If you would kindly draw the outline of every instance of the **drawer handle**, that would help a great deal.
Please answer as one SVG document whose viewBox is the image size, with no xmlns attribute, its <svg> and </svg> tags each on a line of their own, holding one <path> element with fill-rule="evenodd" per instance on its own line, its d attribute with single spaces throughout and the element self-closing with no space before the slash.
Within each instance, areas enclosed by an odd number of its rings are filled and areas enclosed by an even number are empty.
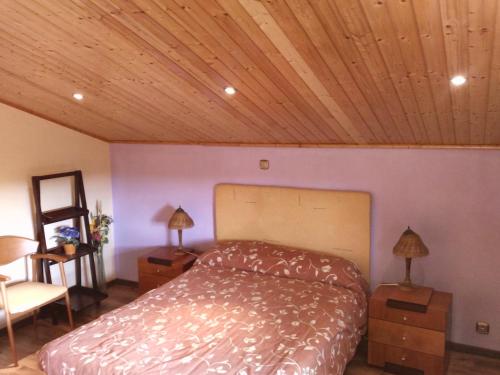
<svg viewBox="0 0 500 375">
<path fill-rule="evenodd" d="M 406 359 L 406 356 L 402 356 L 404 357 L 401 357 L 401 361 L 406 361 L 407 357 Z"/>
<path fill-rule="evenodd" d="M 156 269 L 156 272 L 159 273 L 160 273 L 160 269 Z"/>
<path fill-rule="evenodd" d="M 405 341 L 407 340 L 407 337 L 406 336 L 402 336 L 402 340 Z"/>
<path fill-rule="evenodd" d="M 407 316 L 403 316 L 403 321 L 407 321 L 408 320 Z"/>
</svg>

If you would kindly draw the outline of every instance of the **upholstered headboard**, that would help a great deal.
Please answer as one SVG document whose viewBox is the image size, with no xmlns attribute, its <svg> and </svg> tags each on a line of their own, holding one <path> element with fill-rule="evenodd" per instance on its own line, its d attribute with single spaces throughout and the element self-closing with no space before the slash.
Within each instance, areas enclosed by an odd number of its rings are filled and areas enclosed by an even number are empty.
<svg viewBox="0 0 500 375">
<path fill-rule="evenodd" d="M 291 188 L 226 184 L 220 184 L 215 187 L 215 204 L 216 238 L 220 240 L 238 239 L 243 240 L 257 240 L 297 247 L 341 256 L 356 263 L 368 282 L 370 271 L 370 193 L 359 192 Z"/>
</svg>

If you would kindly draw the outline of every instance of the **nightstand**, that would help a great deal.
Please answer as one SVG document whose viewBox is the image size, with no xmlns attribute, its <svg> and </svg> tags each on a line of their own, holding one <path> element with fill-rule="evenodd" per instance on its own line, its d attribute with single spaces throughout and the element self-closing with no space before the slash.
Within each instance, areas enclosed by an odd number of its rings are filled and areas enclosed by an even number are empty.
<svg viewBox="0 0 500 375">
<path fill-rule="evenodd" d="M 150 290 L 158 287 L 170 281 L 189 269 L 194 263 L 197 258 L 193 255 L 176 251 L 177 247 L 161 247 L 143 256 L 138 259 L 139 287 L 139 293 L 142 294 Z M 187 252 L 196 252 L 192 249 L 184 248 Z"/>
<path fill-rule="evenodd" d="M 449 316 L 453 294 L 435 291 L 429 288 L 418 288 L 414 291 L 408 292 L 401 291 L 398 286 L 380 285 L 371 296 L 369 305 L 368 364 L 383 367 L 386 372 L 431 375 L 441 375 L 445 373 L 447 362 L 445 345 L 449 323 Z"/>
</svg>

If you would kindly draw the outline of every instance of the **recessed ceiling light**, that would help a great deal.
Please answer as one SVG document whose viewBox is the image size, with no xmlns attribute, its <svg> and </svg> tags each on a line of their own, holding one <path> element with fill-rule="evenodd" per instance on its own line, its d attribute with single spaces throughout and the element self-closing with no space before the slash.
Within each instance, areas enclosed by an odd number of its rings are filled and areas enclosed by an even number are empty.
<svg viewBox="0 0 500 375">
<path fill-rule="evenodd" d="M 84 96 L 82 93 L 77 92 L 73 94 L 73 98 L 79 101 L 83 100 Z"/>
<path fill-rule="evenodd" d="M 236 89 L 235 88 L 231 86 L 228 86 L 224 88 L 224 90 L 226 93 L 226 94 L 230 95 L 234 95 L 236 93 Z"/>
<path fill-rule="evenodd" d="M 451 83 L 456 86 L 460 86 L 464 84 L 466 82 L 466 78 L 465 77 L 461 75 L 456 75 L 458 76 L 454 76 L 451 80 Z"/>
</svg>

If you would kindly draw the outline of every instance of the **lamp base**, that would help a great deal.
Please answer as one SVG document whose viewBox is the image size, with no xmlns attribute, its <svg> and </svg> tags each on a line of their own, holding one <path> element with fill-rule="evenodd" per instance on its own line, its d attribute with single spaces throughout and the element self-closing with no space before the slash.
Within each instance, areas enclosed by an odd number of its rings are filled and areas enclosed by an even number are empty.
<svg viewBox="0 0 500 375">
<path fill-rule="evenodd" d="M 175 255 L 183 255 L 188 253 L 188 251 L 186 251 L 183 247 L 179 247 L 175 249 L 174 254 Z"/>
<path fill-rule="evenodd" d="M 399 289 L 403 291 L 413 291 L 415 288 L 411 281 L 410 275 L 411 271 L 411 266 L 412 258 L 407 258 L 405 259 L 406 267 L 406 271 L 405 280 L 399 283 Z"/>
<path fill-rule="evenodd" d="M 409 292 L 413 291 L 419 287 L 411 283 L 411 281 L 409 282 L 405 280 L 397 284 L 400 290 Z"/>
</svg>

